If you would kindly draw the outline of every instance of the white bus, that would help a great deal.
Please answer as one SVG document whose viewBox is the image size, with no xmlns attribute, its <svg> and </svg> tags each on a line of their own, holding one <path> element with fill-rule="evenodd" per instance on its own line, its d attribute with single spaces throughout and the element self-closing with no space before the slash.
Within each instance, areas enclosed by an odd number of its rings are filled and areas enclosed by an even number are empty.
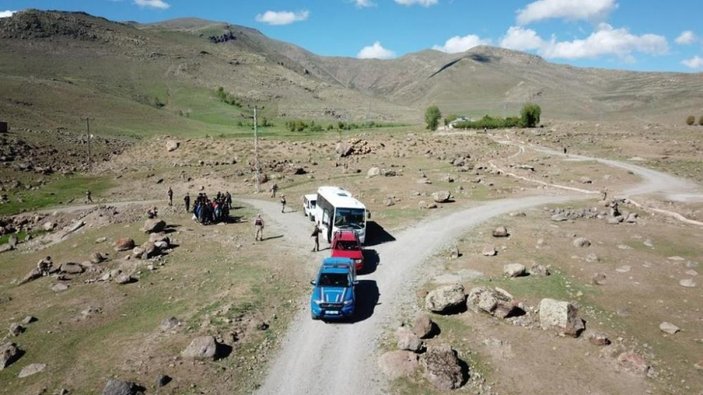
<svg viewBox="0 0 703 395">
<path fill-rule="evenodd" d="M 315 214 L 315 221 L 318 222 L 324 239 L 328 242 L 331 242 L 332 236 L 336 231 L 344 229 L 350 229 L 355 231 L 361 243 L 365 243 L 366 233 L 366 227 L 367 211 L 365 206 L 359 201 L 352 197 L 351 193 L 340 187 L 330 186 L 318 187 Z"/>
</svg>

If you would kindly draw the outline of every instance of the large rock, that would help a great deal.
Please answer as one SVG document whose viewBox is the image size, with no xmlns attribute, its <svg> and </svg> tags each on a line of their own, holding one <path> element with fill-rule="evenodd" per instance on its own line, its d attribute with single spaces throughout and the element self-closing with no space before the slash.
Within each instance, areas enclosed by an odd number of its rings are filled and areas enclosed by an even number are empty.
<svg viewBox="0 0 703 395">
<path fill-rule="evenodd" d="M 494 237 L 508 237 L 509 235 L 507 228 L 504 226 L 499 226 L 493 230 L 492 235 Z"/>
<path fill-rule="evenodd" d="M 416 335 L 413 332 L 413 331 L 406 327 L 399 327 L 396 331 L 395 336 L 396 334 L 397 345 L 398 349 L 403 350 L 407 350 L 415 352 L 419 352 L 422 348 L 423 344 L 422 340 Z"/>
<path fill-rule="evenodd" d="M 459 307 L 465 303 L 466 297 L 462 283 L 443 286 L 429 292 L 425 299 L 425 305 L 428 310 L 439 313 L 447 312 L 451 310 Z"/>
<path fill-rule="evenodd" d="M 464 373 L 460 361 L 457 356 L 455 351 L 448 345 L 440 345 L 428 347 L 427 352 L 422 355 L 420 359 L 420 363 L 424 370 L 424 377 L 438 389 L 442 391 L 448 391 L 458 388 L 463 384 L 464 378 Z"/>
<path fill-rule="evenodd" d="M 170 239 L 165 233 L 161 232 L 159 233 L 151 233 L 149 236 L 149 241 L 155 243 L 160 242 L 164 242 L 168 245 L 170 245 Z"/>
<path fill-rule="evenodd" d="M 484 312 L 495 316 L 502 319 L 513 316 L 524 314 L 524 311 L 513 301 L 513 297 L 505 291 L 499 288 L 493 289 L 486 287 L 478 287 L 471 289 L 467 297 L 467 308 L 476 312 Z"/>
<path fill-rule="evenodd" d="M 507 277 L 517 277 L 524 276 L 527 274 L 525 266 L 521 264 L 517 263 L 510 263 L 512 264 L 508 264 L 504 265 L 503 272 Z"/>
<path fill-rule="evenodd" d="M 541 300 L 539 307 L 539 312 L 540 324 L 543 329 L 556 329 L 562 334 L 577 337 L 585 329 L 583 320 L 578 317 L 578 309 L 569 302 L 546 298 Z"/>
<path fill-rule="evenodd" d="M 63 292 L 69 289 L 69 285 L 61 282 L 60 282 L 51 286 L 51 290 L 58 293 L 61 292 Z"/>
<path fill-rule="evenodd" d="M 338 143 L 337 143 L 335 147 L 335 151 L 339 157 L 344 157 L 348 156 L 352 154 L 354 150 L 354 147 L 350 144 L 340 142 Z"/>
<path fill-rule="evenodd" d="M 147 233 L 156 233 L 161 232 L 165 229 L 166 225 L 166 222 L 160 219 L 154 218 L 156 219 L 147 219 L 144 224 L 143 228 L 146 234 Z"/>
<path fill-rule="evenodd" d="M 367 172 L 367 177 L 370 178 L 375 177 L 380 175 L 380 169 L 377 167 L 371 167 Z"/>
<path fill-rule="evenodd" d="M 432 197 L 434 202 L 439 203 L 443 203 L 448 202 L 451 198 L 451 194 L 449 191 L 443 190 L 445 191 L 439 191 L 432 193 Z"/>
<path fill-rule="evenodd" d="M 0 370 L 2 370 L 6 367 L 10 365 L 15 361 L 21 356 L 21 352 L 15 343 L 4 343 L 0 348 Z"/>
<path fill-rule="evenodd" d="M 155 243 L 150 241 L 146 241 L 145 243 L 140 246 L 143 250 L 142 258 L 150 258 L 156 256 L 160 254 L 160 250 L 156 247 Z"/>
<path fill-rule="evenodd" d="M 91 263 L 97 264 L 102 262 L 106 260 L 106 257 L 104 256 L 99 252 L 94 252 L 90 255 L 89 259 Z"/>
<path fill-rule="evenodd" d="M 112 379 L 108 381 L 102 392 L 102 395 L 137 395 L 139 392 L 138 386 L 132 382 Z"/>
<path fill-rule="evenodd" d="M 179 148 L 180 144 L 178 141 L 170 140 L 169 139 L 166 143 L 166 146 L 167 152 L 171 152 L 174 151 Z"/>
<path fill-rule="evenodd" d="M 201 336 L 193 339 L 187 348 L 181 352 L 181 356 L 185 358 L 208 360 L 214 360 L 217 355 L 217 342 L 213 336 Z"/>
<path fill-rule="evenodd" d="M 415 317 L 412 328 L 413 333 L 420 338 L 425 338 L 429 337 L 432 333 L 434 328 L 434 324 L 427 313 L 419 312 Z"/>
<path fill-rule="evenodd" d="M 22 378 L 30 376 L 41 372 L 45 370 L 46 366 L 46 364 L 36 363 L 25 366 L 21 371 L 17 377 Z"/>
<path fill-rule="evenodd" d="M 583 237 L 579 237 L 575 239 L 574 239 L 572 243 L 575 247 L 584 248 L 589 247 L 591 244 L 590 240 L 587 239 Z"/>
<path fill-rule="evenodd" d="M 17 323 L 11 323 L 9 327 L 9 332 L 10 336 L 18 336 L 25 331 L 25 329 L 21 324 Z"/>
<path fill-rule="evenodd" d="M 119 273 L 114 277 L 114 281 L 118 284 L 122 285 L 131 283 L 136 281 L 136 279 L 130 275 L 129 275 L 125 273 Z"/>
<path fill-rule="evenodd" d="M 119 238 L 115 243 L 115 250 L 118 251 L 126 251 L 131 250 L 135 247 L 135 243 L 133 239 L 129 238 Z"/>
<path fill-rule="evenodd" d="M 646 359 L 642 356 L 634 352 L 630 351 L 621 353 L 617 358 L 617 361 L 620 366 L 629 371 L 636 374 L 645 375 L 649 372 L 650 366 Z"/>
<path fill-rule="evenodd" d="M 409 351 L 398 350 L 384 353 L 378 360 L 378 364 L 382 372 L 392 380 L 402 377 L 412 377 L 416 370 L 418 365 L 418 355 Z"/>
<path fill-rule="evenodd" d="M 662 322 L 659 326 L 659 327 L 661 331 L 671 335 L 675 334 L 680 331 L 680 328 L 675 325 L 668 322 Z"/>
<path fill-rule="evenodd" d="M 61 264 L 60 268 L 60 272 L 70 274 L 78 274 L 83 273 L 84 269 L 80 264 L 76 263 L 68 262 L 69 263 L 65 263 Z"/>
</svg>

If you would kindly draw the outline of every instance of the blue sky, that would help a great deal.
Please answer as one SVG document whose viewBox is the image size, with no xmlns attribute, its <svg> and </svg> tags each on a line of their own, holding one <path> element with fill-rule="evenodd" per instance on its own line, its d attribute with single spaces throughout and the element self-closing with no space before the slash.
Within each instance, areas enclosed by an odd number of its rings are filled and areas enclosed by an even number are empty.
<svg viewBox="0 0 703 395">
<path fill-rule="evenodd" d="M 580 66 L 649 71 L 703 72 L 703 2 L 699 0 L 503 0 L 495 1 L 461 0 L 212 0 L 0 0 L 0 17 L 28 8 L 80 11 L 118 21 L 154 22 L 183 17 L 195 17 L 253 27 L 270 37 L 298 45 L 319 55 L 370 58 L 391 58 L 431 48 L 454 53 L 482 44 L 511 48 L 539 55 L 551 62 Z"/>
</svg>

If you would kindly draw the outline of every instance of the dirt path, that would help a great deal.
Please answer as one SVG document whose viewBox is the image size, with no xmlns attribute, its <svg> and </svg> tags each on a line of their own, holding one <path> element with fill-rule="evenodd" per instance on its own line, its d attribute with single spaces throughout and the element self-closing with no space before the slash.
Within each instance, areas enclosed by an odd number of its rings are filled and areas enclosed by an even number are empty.
<svg viewBox="0 0 703 395">
<path fill-rule="evenodd" d="M 278 356 L 269 368 L 269 373 L 258 393 L 265 394 L 363 393 L 367 394 L 386 393 L 385 380 L 380 374 L 377 365 L 378 336 L 403 304 L 411 302 L 415 292 L 411 285 L 416 279 L 417 269 L 435 252 L 472 228 L 494 217 L 536 206 L 588 198 L 590 195 L 570 193 L 561 195 L 551 191 L 552 195 L 506 199 L 485 203 L 450 213 L 439 213 L 394 236 L 396 241 L 375 247 L 380 259 L 376 269 L 372 274 L 361 276 L 358 288 L 359 301 L 357 322 L 350 324 L 328 324 L 310 319 L 308 309 L 301 310 L 292 323 Z M 691 194 L 695 186 L 669 175 L 626 163 L 597 159 L 607 164 L 627 169 L 643 177 L 643 183 L 624 192 L 628 197 L 635 194 L 661 192 Z M 308 223 L 302 215 L 281 214 L 277 204 L 248 199 L 247 203 L 254 205 L 283 228 L 289 242 L 306 244 Z M 592 160 L 596 158 L 578 157 L 574 159 Z M 318 259 L 313 259 L 311 265 L 316 266 Z"/>
</svg>

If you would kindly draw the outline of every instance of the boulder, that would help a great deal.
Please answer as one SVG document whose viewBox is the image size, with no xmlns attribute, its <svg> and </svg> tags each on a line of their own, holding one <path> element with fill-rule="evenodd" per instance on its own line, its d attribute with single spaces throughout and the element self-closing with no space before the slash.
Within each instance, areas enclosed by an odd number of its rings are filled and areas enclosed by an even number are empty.
<svg viewBox="0 0 703 395">
<path fill-rule="evenodd" d="M 464 292 L 464 288 L 462 284 L 452 284 L 443 286 L 429 292 L 425 298 L 425 307 L 432 312 L 442 313 L 459 307 L 465 303 L 466 297 Z"/>
<path fill-rule="evenodd" d="M 119 273 L 114 277 L 115 279 L 114 281 L 118 284 L 122 285 L 131 283 L 136 281 L 136 279 L 129 275 L 125 273 Z"/>
<path fill-rule="evenodd" d="M 451 193 L 448 191 L 445 190 L 441 191 L 433 192 L 432 195 L 433 201 L 436 203 L 444 203 L 448 202 L 451 198 Z"/>
<path fill-rule="evenodd" d="M 349 144 L 341 142 L 338 142 L 335 147 L 335 151 L 339 157 L 344 157 L 348 156 L 352 154 L 354 150 L 353 146 Z"/>
<path fill-rule="evenodd" d="M 145 250 L 141 246 L 139 247 L 134 247 L 131 252 L 131 256 L 135 258 L 141 259 L 144 254 L 145 254 Z"/>
<path fill-rule="evenodd" d="M 160 219 L 156 218 L 152 219 L 147 219 L 144 224 L 143 228 L 145 233 L 156 233 L 161 232 L 165 229 L 166 225 L 166 222 Z"/>
<path fill-rule="evenodd" d="M 609 338 L 605 334 L 601 334 L 595 333 L 597 334 L 591 334 L 589 337 L 589 342 L 594 345 L 599 346 L 606 346 L 611 344 L 611 342 Z"/>
<path fill-rule="evenodd" d="M 118 251 L 127 251 L 132 249 L 135 247 L 135 243 L 133 239 L 129 238 L 119 238 L 115 243 L 115 250 Z"/>
<path fill-rule="evenodd" d="M 60 269 L 59 269 L 61 273 L 74 274 L 78 274 L 83 273 L 84 269 L 80 264 L 76 263 L 68 262 L 69 263 L 64 263 L 60 265 Z"/>
<path fill-rule="evenodd" d="M 47 232 L 52 230 L 55 228 L 56 224 L 51 222 L 47 222 L 42 225 L 42 228 Z"/>
<path fill-rule="evenodd" d="M 600 272 L 596 273 L 592 276 L 592 283 L 595 285 L 604 285 L 606 282 L 607 276 L 605 273 Z"/>
<path fill-rule="evenodd" d="M 125 381 L 114 379 L 110 379 L 102 391 L 102 395 L 137 395 L 139 392 L 138 386 L 134 382 Z"/>
<path fill-rule="evenodd" d="M 0 370 L 2 370 L 10 365 L 18 359 L 21 355 L 21 351 L 15 343 L 4 343 L 0 348 Z"/>
<path fill-rule="evenodd" d="M 160 325 L 160 329 L 163 331 L 169 331 L 174 329 L 181 325 L 181 321 L 175 317 L 170 317 L 161 321 Z"/>
<path fill-rule="evenodd" d="M 543 329 L 557 329 L 560 334 L 568 335 L 574 337 L 578 337 L 585 328 L 583 320 L 577 316 L 578 310 L 575 306 L 568 302 L 546 298 L 541 300 L 539 307 L 539 312 L 540 324 Z"/>
<path fill-rule="evenodd" d="M 179 148 L 180 144 L 178 141 L 170 140 L 169 139 L 166 143 L 166 146 L 167 152 L 171 152 L 174 151 Z"/>
<path fill-rule="evenodd" d="M 29 282 L 42 277 L 42 273 L 39 268 L 34 268 L 24 277 L 20 280 L 19 285 L 21 285 Z"/>
<path fill-rule="evenodd" d="M 680 331 L 680 328 L 675 325 L 668 322 L 662 322 L 659 326 L 659 327 L 661 331 L 671 335 L 675 334 Z"/>
<path fill-rule="evenodd" d="M 529 274 L 533 276 L 537 276 L 544 277 L 548 276 L 551 274 L 549 269 L 550 268 L 541 264 L 533 264 L 529 270 Z"/>
<path fill-rule="evenodd" d="M 378 360 L 378 365 L 382 372 L 392 380 L 402 377 L 412 377 L 416 370 L 418 365 L 418 355 L 409 351 L 398 350 L 384 353 Z"/>
<path fill-rule="evenodd" d="M 412 330 L 406 327 L 399 327 L 395 332 L 397 344 L 398 349 L 403 350 L 407 350 L 415 352 L 419 352 L 423 346 L 423 342 L 418 336 L 414 334 Z"/>
<path fill-rule="evenodd" d="M 434 328 L 434 324 L 427 313 L 419 312 L 415 317 L 412 328 L 413 333 L 420 338 L 426 338 L 432 334 Z"/>
<path fill-rule="evenodd" d="M 492 245 L 487 245 L 483 247 L 482 251 L 482 255 L 485 256 L 496 256 L 498 252 L 497 252 L 496 248 Z"/>
<path fill-rule="evenodd" d="M 587 239 L 583 237 L 577 237 L 579 238 L 574 239 L 572 243 L 575 247 L 581 248 L 585 248 L 590 246 L 591 244 L 590 240 Z"/>
<path fill-rule="evenodd" d="M 213 336 L 201 336 L 193 339 L 187 348 L 180 353 L 182 357 L 191 359 L 214 360 L 217 355 L 217 342 Z"/>
<path fill-rule="evenodd" d="M 150 241 L 154 243 L 160 242 L 164 242 L 168 245 L 170 245 L 170 239 L 165 233 L 161 232 L 157 233 L 151 233 L 149 236 L 149 241 Z"/>
<path fill-rule="evenodd" d="M 11 323 L 9 327 L 9 332 L 10 336 L 18 336 L 25 331 L 24 327 L 18 323 Z"/>
<path fill-rule="evenodd" d="M 160 254 L 160 250 L 156 247 L 155 243 L 150 241 L 146 241 L 145 243 L 140 246 L 143 250 L 142 258 L 150 258 Z"/>
<path fill-rule="evenodd" d="M 91 263 L 97 264 L 102 262 L 106 260 L 106 257 L 104 256 L 99 252 L 94 252 L 90 255 L 89 259 Z"/>
<path fill-rule="evenodd" d="M 508 264 L 504 265 L 503 272 L 505 276 L 510 277 L 517 277 L 524 276 L 527 274 L 525 266 L 521 264 L 517 263 L 510 263 L 512 264 Z"/>
<path fill-rule="evenodd" d="M 492 236 L 495 237 L 508 237 L 509 235 L 507 228 L 504 226 L 499 226 L 492 231 Z"/>
<path fill-rule="evenodd" d="M 650 366 L 644 357 L 632 351 L 627 351 L 629 352 L 624 352 L 617 356 L 617 360 L 618 364 L 626 370 L 636 374 L 645 375 L 649 372 Z"/>
<path fill-rule="evenodd" d="M 58 293 L 58 292 L 62 292 L 68 290 L 69 286 L 69 285 L 60 282 L 55 284 L 51 287 L 51 290 Z"/>
<path fill-rule="evenodd" d="M 493 315 L 498 318 L 504 319 L 510 317 L 524 314 L 524 312 L 513 300 L 512 295 L 499 288 L 493 289 L 486 287 L 478 287 L 471 289 L 467 297 L 467 308 L 476 312 L 484 312 Z"/>
<path fill-rule="evenodd" d="M 376 167 L 371 167 L 367 172 L 367 177 L 370 178 L 375 177 L 380 175 L 380 168 Z"/>
<path fill-rule="evenodd" d="M 24 367 L 20 372 L 18 376 L 20 378 L 22 378 L 30 376 L 41 372 L 45 370 L 46 366 L 46 364 L 37 363 L 33 363 Z"/>
<path fill-rule="evenodd" d="M 455 351 L 448 345 L 429 346 L 427 352 L 422 355 L 420 359 L 420 363 L 424 370 L 423 376 L 440 391 L 449 391 L 460 387 L 464 381 L 464 373 L 460 361 L 457 356 Z"/>
</svg>

